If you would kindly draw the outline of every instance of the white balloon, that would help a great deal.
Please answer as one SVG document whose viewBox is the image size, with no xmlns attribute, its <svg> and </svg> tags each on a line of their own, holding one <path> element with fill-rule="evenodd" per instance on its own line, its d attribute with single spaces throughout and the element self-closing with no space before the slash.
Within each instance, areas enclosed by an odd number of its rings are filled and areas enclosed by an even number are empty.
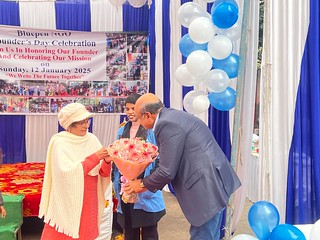
<svg viewBox="0 0 320 240">
<path fill-rule="evenodd" d="M 192 21 L 189 27 L 189 35 L 192 40 L 197 43 L 201 44 L 209 42 L 209 40 L 213 37 L 215 33 L 215 29 L 213 23 L 211 19 L 204 17 L 198 17 Z"/>
<path fill-rule="evenodd" d="M 224 71 L 220 69 L 212 69 L 206 74 L 205 79 L 205 84 L 209 91 L 212 92 L 218 93 L 223 91 L 229 86 L 230 82 L 230 78 L 229 78 L 227 73 Z"/>
<path fill-rule="evenodd" d="M 187 67 L 189 72 L 193 75 L 196 76 L 203 75 L 208 73 L 212 67 L 212 59 L 208 52 L 206 51 L 201 50 L 197 50 L 195 51 L 194 51 L 187 57 L 186 64 Z"/>
<path fill-rule="evenodd" d="M 204 17 L 211 18 L 211 15 L 202 8 L 199 4 L 192 2 L 187 2 L 180 6 L 179 10 L 178 11 L 178 17 L 179 21 L 183 26 L 188 28 L 192 21 L 197 18 L 200 17 Z"/>
<path fill-rule="evenodd" d="M 191 90 L 193 91 L 189 91 L 185 96 L 183 102 L 184 107 L 186 111 L 192 114 L 197 114 L 201 113 L 206 110 L 207 110 L 210 105 L 210 101 L 207 109 L 206 106 L 207 104 L 203 97 L 206 97 L 207 99 L 207 95 L 202 91 L 198 90 Z"/>
<path fill-rule="evenodd" d="M 206 74 L 201 74 L 194 76 L 196 78 L 197 84 L 198 84 L 205 81 L 205 78 Z"/>
<path fill-rule="evenodd" d="M 215 26 L 215 30 L 216 34 L 227 36 L 230 40 L 235 41 L 239 39 L 240 39 L 241 35 L 241 30 L 242 22 L 239 18 L 238 20 L 232 27 L 225 29 L 218 28 L 218 27 L 214 25 Z"/>
<path fill-rule="evenodd" d="M 175 77 L 176 79 L 181 85 L 186 86 L 193 86 L 204 80 L 204 77 L 199 76 L 194 76 L 189 72 L 187 67 L 186 64 L 182 64 L 176 69 L 175 73 Z"/>
<path fill-rule="evenodd" d="M 128 1 L 130 4 L 131 5 L 136 8 L 138 8 L 144 6 L 146 4 L 147 0 L 128 0 Z"/>
<path fill-rule="evenodd" d="M 232 238 L 231 240 L 259 240 L 259 239 L 253 236 L 246 234 L 242 234 L 238 235 Z"/>
<path fill-rule="evenodd" d="M 210 102 L 207 96 L 208 95 L 200 95 L 195 97 L 192 104 L 192 108 L 196 110 L 199 114 L 200 113 L 207 111 L 210 105 Z"/>
<path fill-rule="evenodd" d="M 320 238 L 320 219 L 316 221 L 311 230 L 310 236 L 310 240 L 319 240 Z"/>
<path fill-rule="evenodd" d="M 212 3 L 216 1 L 217 0 L 203 0 L 208 3 Z"/>
<path fill-rule="evenodd" d="M 207 47 L 208 51 L 212 58 L 220 60 L 226 58 L 232 53 L 233 47 L 232 41 L 226 36 L 222 35 L 216 35 L 208 42 L 208 46 Z"/>
</svg>

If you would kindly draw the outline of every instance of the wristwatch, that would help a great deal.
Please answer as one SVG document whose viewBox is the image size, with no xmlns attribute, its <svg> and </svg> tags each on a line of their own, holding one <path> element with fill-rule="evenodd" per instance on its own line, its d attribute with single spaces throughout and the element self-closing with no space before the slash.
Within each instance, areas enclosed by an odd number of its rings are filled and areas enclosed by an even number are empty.
<svg viewBox="0 0 320 240">
<path fill-rule="evenodd" d="M 140 186 L 141 188 L 145 188 L 145 187 L 142 180 L 141 179 Z"/>
</svg>

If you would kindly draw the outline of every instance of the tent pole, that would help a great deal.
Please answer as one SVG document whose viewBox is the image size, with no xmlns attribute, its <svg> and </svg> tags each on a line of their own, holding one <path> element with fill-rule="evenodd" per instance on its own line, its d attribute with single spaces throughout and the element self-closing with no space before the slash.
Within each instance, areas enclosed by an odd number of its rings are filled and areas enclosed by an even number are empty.
<svg viewBox="0 0 320 240">
<path fill-rule="evenodd" d="M 231 163 L 232 167 L 236 170 L 237 162 L 239 141 L 240 127 L 241 102 L 243 89 L 243 83 L 245 75 L 244 69 L 246 60 L 247 42 L 246 40 L 248 19 L 249 15 L 249 0 L 243 0 L 243 13 L 242 24 L 240 45 L 239 62 L 238 74 L 236 92 L 237 94 L 236 99 L 236 103 L 234 111 L 234 118 L 232 139 L 231 158 Z M 234 195 L 233 193 L 229 200 L 229 202 L 226 211 L 226 216 L 225 235 L 224 239 L 228 240 L 232 238 L 231 220 L 233 215 L 234 201 Z"/>
</svg>

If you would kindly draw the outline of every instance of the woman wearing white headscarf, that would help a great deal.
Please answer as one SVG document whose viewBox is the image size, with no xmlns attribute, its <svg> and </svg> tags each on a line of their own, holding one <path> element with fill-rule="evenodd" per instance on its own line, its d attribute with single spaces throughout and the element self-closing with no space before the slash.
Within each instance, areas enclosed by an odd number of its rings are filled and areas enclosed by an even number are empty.
<svg viewBox="0 0 320 240">
<path fill-rule="evenodd" d="M 84 105 L 77 103 L 71 103 L 61 109 L 58 115 L 58 119 L 61 126 L 66 130 L 52 136 L 48 147 L 44 179 L 39 214 L 40 218 L 44 217 L 45 224 L 41 239 L 44 240 L 58 240 L 71 239 L 94 240 L 99 234 L 99 226 L 105 203 L 104 194 L 106 187 L 110 184 L 111 160 L 106 148 L 103 148 L 99 140 L 93 134 L 88 132 L 90 124 L 90 117 L 92 117 L 93 113 L 88 112 Z"/>
</svg>

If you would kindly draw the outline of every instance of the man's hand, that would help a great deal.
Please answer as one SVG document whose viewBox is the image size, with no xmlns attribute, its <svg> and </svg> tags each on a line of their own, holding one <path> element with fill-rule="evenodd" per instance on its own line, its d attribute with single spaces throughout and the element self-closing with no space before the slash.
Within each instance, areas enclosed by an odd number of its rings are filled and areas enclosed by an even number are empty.
<svg viewBox="0 0 320 240">
<path fill-rule="evenodd" d="M 136 193 L 141 193 L 146 191 L 147 190 L 146 188 L 141 186 L 142 179 L 138 179 L 136 180 L 129 181 L 128 184 L 127 182 L 124 188 L 124 192 L 127 194 Z"/>
</svg>

